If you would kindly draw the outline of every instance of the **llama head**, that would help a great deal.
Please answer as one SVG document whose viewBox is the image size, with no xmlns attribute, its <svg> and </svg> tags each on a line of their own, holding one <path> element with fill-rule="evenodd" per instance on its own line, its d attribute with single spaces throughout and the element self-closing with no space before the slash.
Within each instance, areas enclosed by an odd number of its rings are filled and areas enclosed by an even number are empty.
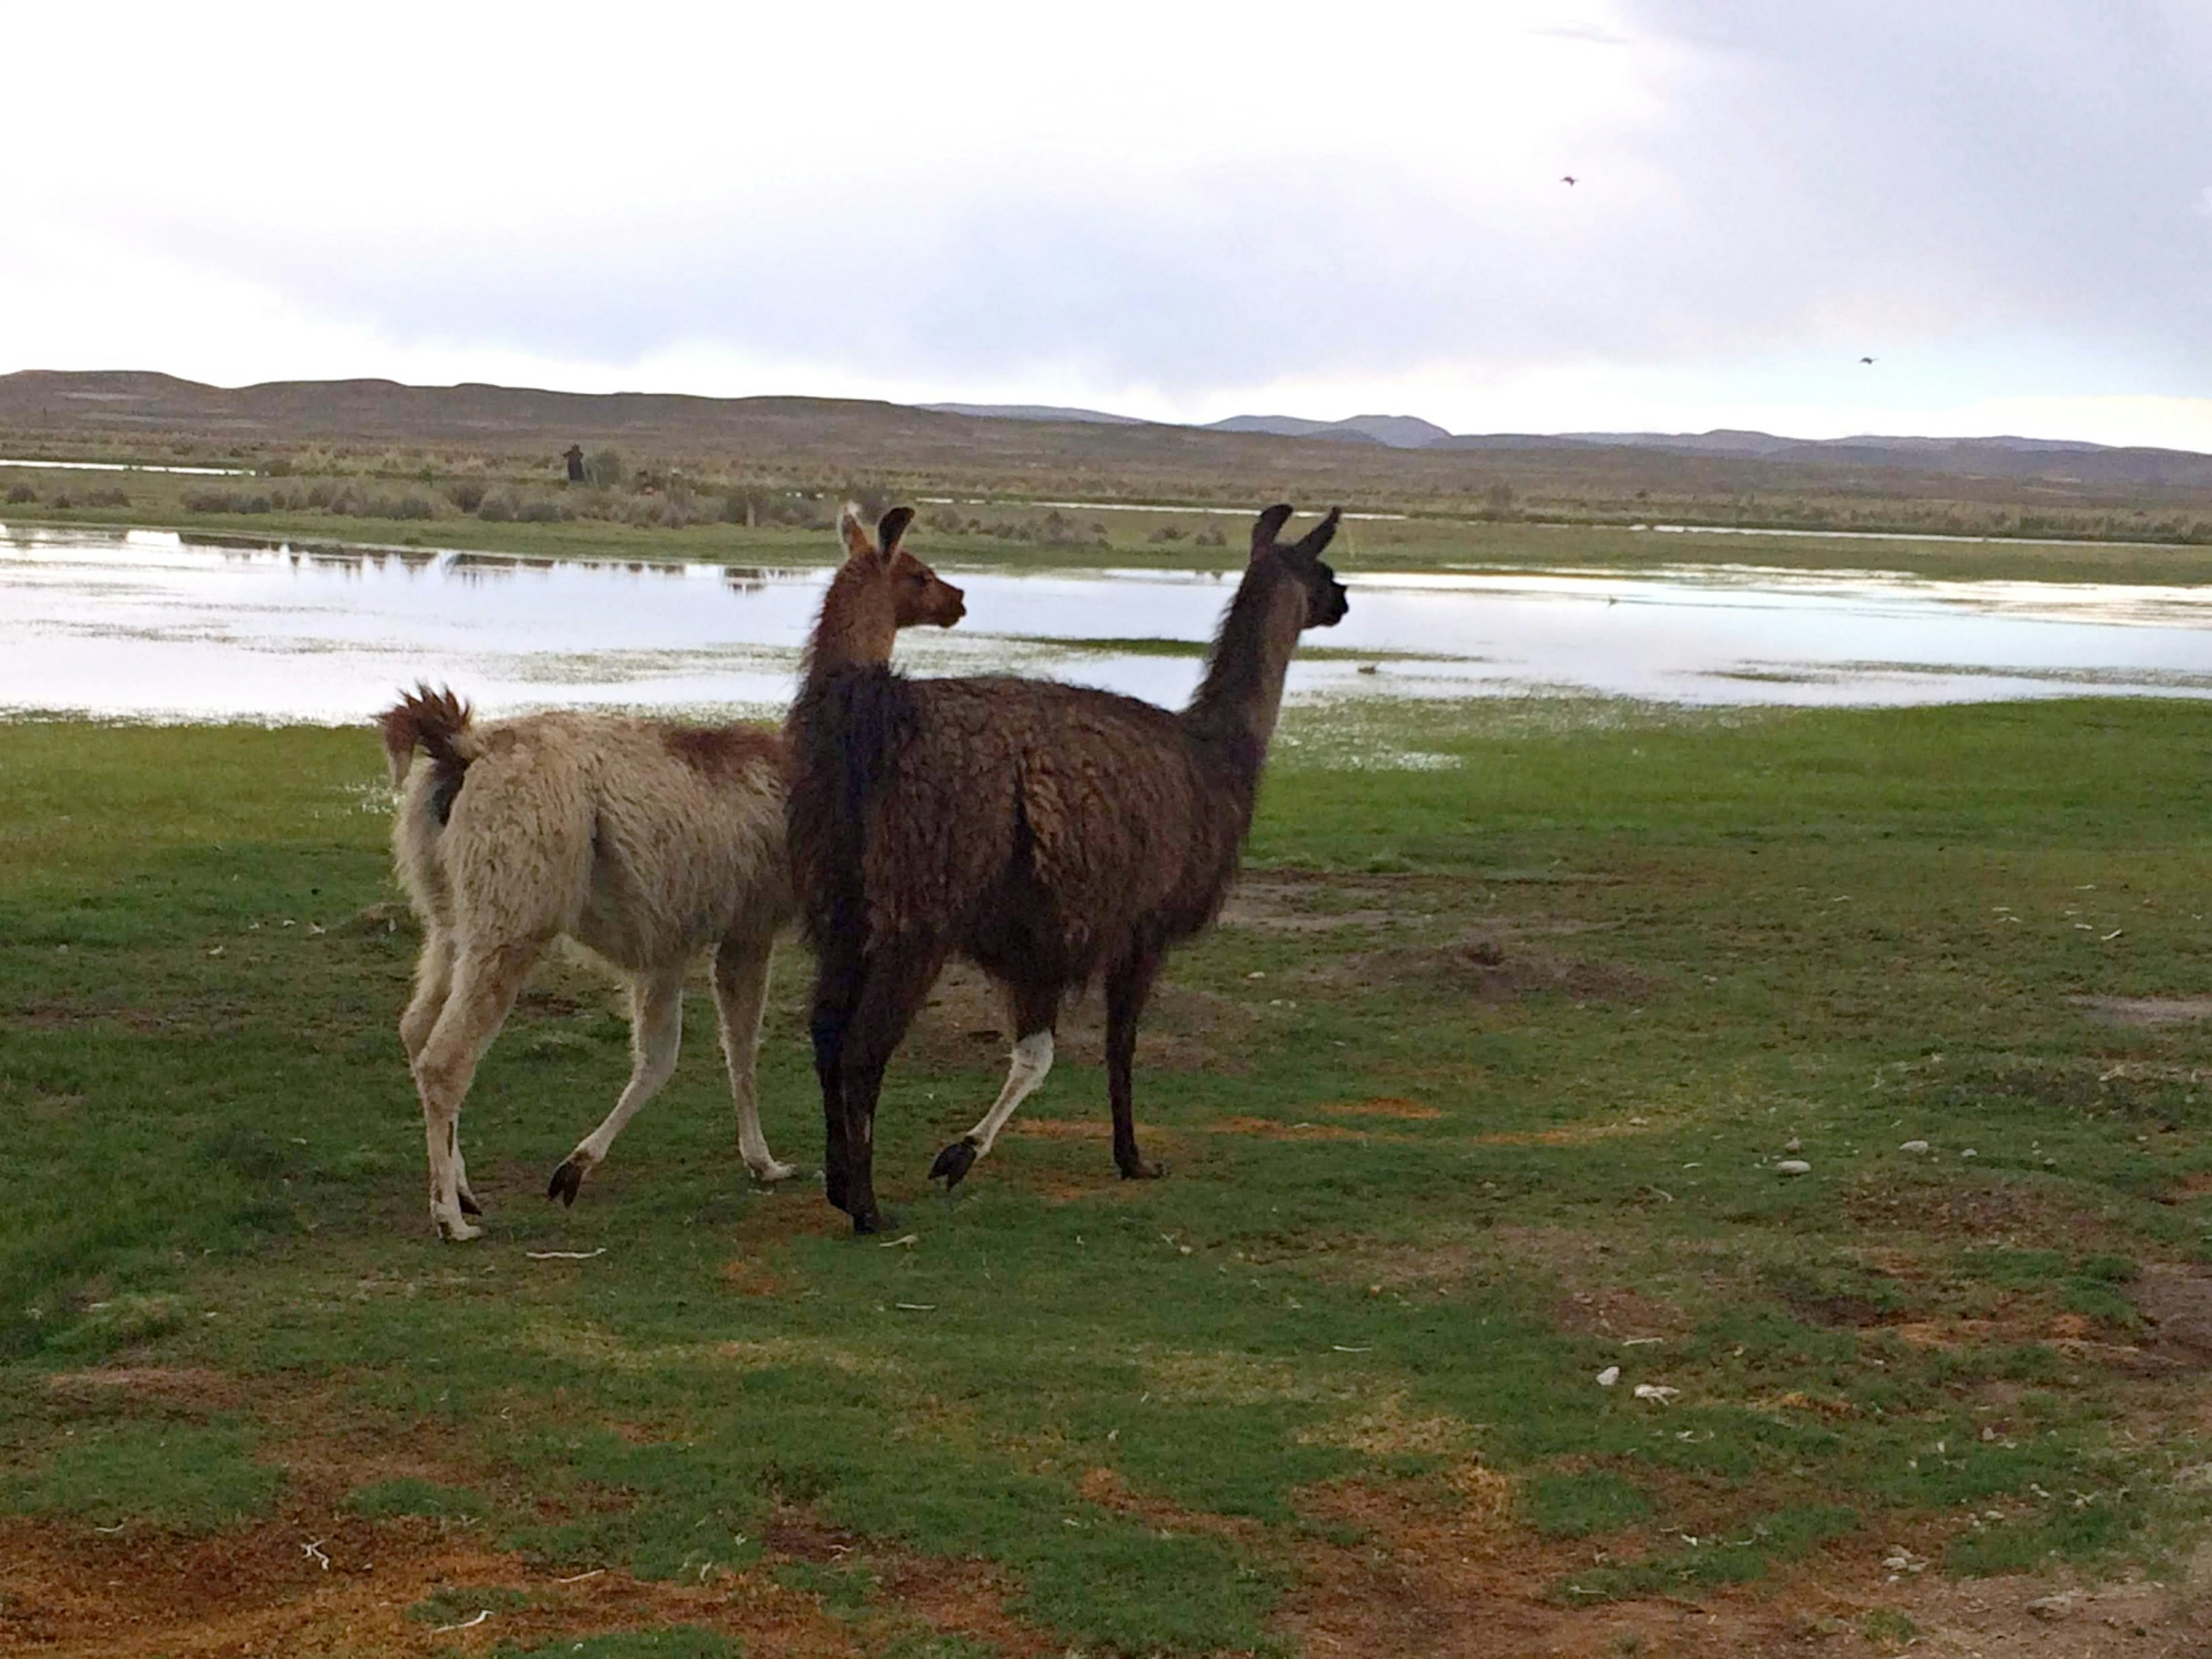
<svg viewBox="0 0 2212 1659">
<path fill-rule="evenodd" d="M 848 504 L 840 514 L 840 531 L 849 556 L 831 580 L 807 654 L 810 673 L 865 664 L 888 662 L 897 629 L 922 623 L 950 628 L 964 616 L 964 594 L 901 547 L 900 540 L 914 515 L 910 507 L 895 507 L 883 516 L 872 537 L 862 520 L 858 507 Z"/>
<path fill-rule="evenodd" d="M 1297 542 L 1286 544 L 1276 539 L 1294 512 L 1289 505 L 1280 503 L 1261 512 L 1255 524 L 1252 543 L 1252 566 L 1267 564 L 1297 584 L 1305 597 L 1306 612 L 1303 628 L 1334 626 L 1348 612 L 1348 597 L 1333 568 L 1319 556 L 1335 536 L 1342 510 L 1333 507 L 1317 526 Z"/>
<path fill-rule="evenodd" d="M 848 555 L 847 570 L 854 570 L 890 595 L 896 628 L 925 624 L 950 628 L 964 617 L 964 594 L 962 589 L 945 582 L 930 568 L 905 550 L 901 541 L 915 514 L 911 507 L 896 506 L 883 515 L 872 540 L 855 506 L 847 505 L 841 515 L 840 528 Z"/>
</svg>

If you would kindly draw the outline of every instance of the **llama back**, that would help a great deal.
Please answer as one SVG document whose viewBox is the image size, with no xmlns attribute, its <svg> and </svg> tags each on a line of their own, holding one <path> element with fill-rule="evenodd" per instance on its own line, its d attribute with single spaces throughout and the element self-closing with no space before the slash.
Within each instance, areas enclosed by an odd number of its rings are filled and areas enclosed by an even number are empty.
<svg viewBox="0 0 2212 1659">
<path fill-rule="evenodd" d="M 407 772 L 394 829 L 395 864 L 417 912 L 427 921 L 452 927 L 459 912 L 500 917 L 501 926 L 526 933 L 568 933 L 621 966 L 637 968 L 673 950 L 705 945 L 736 922 L 771 929 L 790 914 L 789 878 L 782 845 L 783 748 L 774 732 L 756 727 L 680 727 L 615 715 L 554 712 L 460 728 L 443 750 L 433 748 Z"/>
<path fill-rule="evenodd" d="M 900 681 L 897 704 L 852 727 L 833 826 L 846 903 L 865 903 L 871 930 L 974 930 L 1013 887 L 1034 893 L 1067 956 L 1081 960 L 1101 941 L 1123 937 L 1141 918 L 1200 900 L 1218 860 L 1204 827 L 1214 816 L 1201 810 L 1205 784 L 1174 716 L 1149 704 L 1084 688 L 1011 678 Z"/>
</svg>

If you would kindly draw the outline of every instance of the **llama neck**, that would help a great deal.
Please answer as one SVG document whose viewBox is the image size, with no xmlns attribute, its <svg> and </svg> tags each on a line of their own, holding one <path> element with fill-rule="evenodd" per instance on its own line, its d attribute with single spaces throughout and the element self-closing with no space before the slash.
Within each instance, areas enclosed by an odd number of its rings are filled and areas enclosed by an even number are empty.
<svg viewBox="0 0 2212 1659">
<path fill-rule="evenodd" d="M 1224 764 L 1249 794 L 1255 787 L 1277 721 L 1287 670 L 1305 617 L 1304 596 L 1296 585 L 1269 568 L 1256 566 L 1249 570 L 1221 624 L 1200 684 L 1182 717 L 1186 729 L 1197 741 L 1218 749 Z"/>
<path fill-rule="evenodd" d="M 890 597 L 882 583 L 847 566 L 840 570 L 829 588 L 802 661 L 802 679 L 811 683 L 848 666 L 884 664 L 890 659 L 896 628 Z"/>
</svg>

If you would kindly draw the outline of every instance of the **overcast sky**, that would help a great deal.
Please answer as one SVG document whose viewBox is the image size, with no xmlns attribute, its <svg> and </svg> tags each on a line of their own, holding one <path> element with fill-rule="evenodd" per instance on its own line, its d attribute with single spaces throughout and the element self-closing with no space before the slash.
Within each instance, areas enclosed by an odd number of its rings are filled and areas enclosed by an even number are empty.
<svg viewBox="0 0 2212 1659">
<path fill-rule="evenodd" d="M 1079 404 L 1176 420 L 1248 412 L 1420 414 L 1461 431 L 1758 427 L 1794 434 L 2009 432 L 2212 449 L 2212 8 L 2201 0 L 1336 0 L 1311 3 L 897 3 L 304 6 L 49 6 L 10 15 L 1 121 L 15 163 L 0 196 L 0 368 L 156 368 L 216 383 L 364 375 L 558 386 Z"/>
</svg>

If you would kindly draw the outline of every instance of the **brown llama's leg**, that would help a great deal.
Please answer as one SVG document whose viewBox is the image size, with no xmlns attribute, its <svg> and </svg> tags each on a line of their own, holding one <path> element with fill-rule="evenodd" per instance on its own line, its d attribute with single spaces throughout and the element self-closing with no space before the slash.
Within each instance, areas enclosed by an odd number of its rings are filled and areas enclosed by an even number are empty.
<svg viewBox="0 0 2212 1659">
<path fill-rule="evenodd" d="M 632 981 L 631 999 L 633 1073 L 612 1110 L 552 1173 L 546 1196 L 572 1206 L 584 1176 L 603 1159 L 630 1118 L 664 1085 L 676 1067 L 681 1040 L 684 963 Z"/>
<path fill-rule="evenodd" d="M 720 1033 L 737 1112 L 740 1156 L 755 1178 L 764 1182 L 781 1182 L 798 1174 L 797 1166 L 779 1162 L 772 1156 L 760 1126 L 757 1099 L 756 1064 L 773 949 L 773 933 L 764 929 L 725 939 L 714 960 L 714 982 L 717 1002 Z"/>
<path fill-rule="evenodd" d="M 1156 1178 L 1164 1173 L 1164 1166 L 1145 1163 L 1139 1153 L 1133 1127 L 1131 1076 L 1138 1024 L 1163 958 L 1158 951 L 1139 951 L 1110 971 L 1106 985 L 1108 1079 L 1113 1120 L 1113 1151 L 1117 1169 L 1123 1178 Z"/>
<path fill-rule="evenodd" d="M 861 989 L 863 973 L 860 954 L 841 939 L 831 939 L 818 947 L 817 970 L 810 1018 L 810 1030 L 824 1118 L 824 1194 L 835 1208 L 848 1211 L 845 1188 L 849 1165 L 846 1143 L 840 1058 L 847 1030 Z"/>
<path fill-rule="evenodd" d="M 855 1233 L 874 1233 L 883 1226 L 872 1186 L 872 1124 L 884 1069 L 937 977 L 947 951 L 932 938 L 904 935 L 881 943 L 867 959 L 860 990 L 837 1056 L 843 1112 L 843 1132 L 847 1164 L 844 1211 L 852 1218 Z"/>
<path fill-rule="evenodd" d="M 961 1139 L 942 1148 L 930 1169 L 930 1179 L 945 1178 L 948 1192 L 960 1182 L 978 1159 L 989 1152 L 998 1135 L 1026 1097 L 1044 1081 L 1054 1060 L 1054 1029 L 1063 989 L 1054 983 L 1009 988 L 1009 1000 L 1016 1030 L 1006 1079 L 997 1099 L 981 1120 Z"/>
<path fill-rule="evenodd" d="M 465 1221 L 460 1194 L 466 1182 L 458 1141 L 458 1116 L 477 1063 L 504 1022 L 538 953 L 538 941 L 528 939 L 486 951 L 465 951 L 459 955 L 448 997 L 414 1063 L 413 1070 L 424 1115 L 432 1220 L 442 1237 L 457 1241 L 474 1238 L 482 1231 Z"/>
</svg>

